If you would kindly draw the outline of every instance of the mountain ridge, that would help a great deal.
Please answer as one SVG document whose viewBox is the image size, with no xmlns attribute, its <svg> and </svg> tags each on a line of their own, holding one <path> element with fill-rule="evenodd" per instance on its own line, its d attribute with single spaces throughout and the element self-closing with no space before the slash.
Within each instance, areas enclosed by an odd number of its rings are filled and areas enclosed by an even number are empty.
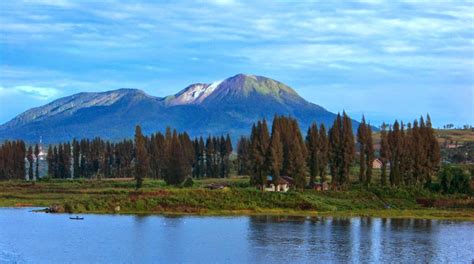
<svg viewBox="0 0 474 264">
<path fill-rule="evenodd" d="M 323 107 L 307 101 L 290 87 L 281 82 L 262 76 L 239 74 L 223 80 L 211 83 L 193 83 L 172 96 L 156 97 L 134 88 L 123 88 L 102 92 L 80 93 L 57 99 L 45 105 L 27 110 L 11 120 L 0 126 L 0 139 L 22 139 L 33 142 L 42 137 L 45 142 L 51 143 L 78 138 L 90 138 L 98 136 L 114 140 L 133 137 L 134 125 L 140 124 L 145 133 L 162 131 L 168 126 L 187 132 L 192 136 L 207 136 L 211 134 L 231 134 L 233 138 L 248 134 L 253 123 L 262 118 L 271 120 L 275 114 L 295 117 L 300 123 L 303 133 L 312 122 L 323 123 L 328 127 L 337 115 L 328 111 Z"/>
</svg>

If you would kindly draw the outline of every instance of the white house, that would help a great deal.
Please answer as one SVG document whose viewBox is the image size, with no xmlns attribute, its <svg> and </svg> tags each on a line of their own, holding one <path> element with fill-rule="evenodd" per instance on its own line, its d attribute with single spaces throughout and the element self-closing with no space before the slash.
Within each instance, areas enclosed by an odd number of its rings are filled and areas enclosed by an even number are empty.
<svg viewBox="0 0 474 264">
<path fill-rule="evenodd" d="M 372 168 L 375 169 L 381 169 L 383 164 L 382 161 L 381 161 L 378 159 L 374 159 L 372 164 Z"/>
<path fill-rule="evenodd" d="M 277 192 L 286 192 L 288 191 L 290 187 L 290 183 L 286 180 L 280 177 L 273 181 L 269 181 L 269 184 L 265 185 L 263 189 L 264 191 Z"/>
</svg>

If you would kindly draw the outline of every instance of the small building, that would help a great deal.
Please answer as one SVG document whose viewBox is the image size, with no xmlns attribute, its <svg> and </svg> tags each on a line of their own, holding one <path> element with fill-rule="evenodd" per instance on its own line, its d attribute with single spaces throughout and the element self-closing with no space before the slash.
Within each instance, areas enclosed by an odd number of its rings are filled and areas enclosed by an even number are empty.
<svg viewBox="0 0 474 264">
<path fill-rule="evenodd" d="M 319 191 L 328 191 L 329 189 L 329 184 L 326 182 L 322 182 L 324 183 L 316 183 L 314 186 L 314 190 Z"/>
<path fill-rule="evenodd" d="M 280 176 L 281 178 L 287 181 L 290 185 L 290 186 L 294 185 L 294 179 L 292 177 L 286 176 Z"/>
<path fill-rule="evenodd" d="M 211 190 L 219 190 L 223 189 L 227 187 L 227 184 L 223 183 L 211 183 L 203 187 Z"/>
<path fill-rule="evenodd" d="M 372 168 L 375 169 L 381 169 L 383 165 L 382 161 L 378 159 L 374 159 L 372 163 Z"/>
<path fill-rule="evenodd" d="M 446 148 L 449 149 L 454 149 L 459 147 L 463 145 L 458 145 L 457 143 L 455 144 L 450 144 L 446 145 Z"/>
<path fill-rule="evenodd" d="M 268 182 L 266 186 L 265 185 L 263 189 L 264 191 L 277 192 L 286 192 L 288 191 L 290 187 L 290 183 L 282 177 L 279 177 L 275 180 L 274 181 L 272 176 L 268 176 L 267 178 Z"/>
</svg>

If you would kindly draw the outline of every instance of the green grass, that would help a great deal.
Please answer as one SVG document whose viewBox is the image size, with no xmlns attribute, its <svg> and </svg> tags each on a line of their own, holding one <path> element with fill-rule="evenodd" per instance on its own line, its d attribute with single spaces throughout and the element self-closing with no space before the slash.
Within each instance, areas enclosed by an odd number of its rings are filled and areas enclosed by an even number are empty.
<svg viewBox="0 0 474 264">
<path fill-rule="evenodd" d="M 34 184 L 22 181 L 14 181 L 0 182 L 0 206 L 32 206 L 45 207 L 58 203 L 66 212 L 83 213 L 114 213 L 117 206 L 121 207 L 119 213 L 174 214 L 231 215 L 250 215 L 257 214 L 280 215 L 348 215 L 432 218 L 466 219 L 474 220 L 474 201 L 463 195 L 443 195 L 420 189 L 401 189 L 372 187 L 367 189 L 354 185 L 351 190 L 319 192 L 308 190 L 298 192 L 278 193 L 262 192 L 248 185 L 248 178 L 241 177 L 226 179 L 211 179 L 197 180 L 192 188 L 167 187 L 162 180 L 145 180 L 142 190 L 134 191 L 135 182 L 131 179 L 119 180 L 54 180 L 39 182 Z M 433 201 L 450 201 L 443 203 L 438 203 L 438 208 L 426 208 L 416 203 L 418 198 Z M 211 190 L 203 188 L 207 183 L 226 182 L 229 187 L 219 190 Z M 390 205 L 392 209 L 385 209 L 385 203 Z"/>
</svg>

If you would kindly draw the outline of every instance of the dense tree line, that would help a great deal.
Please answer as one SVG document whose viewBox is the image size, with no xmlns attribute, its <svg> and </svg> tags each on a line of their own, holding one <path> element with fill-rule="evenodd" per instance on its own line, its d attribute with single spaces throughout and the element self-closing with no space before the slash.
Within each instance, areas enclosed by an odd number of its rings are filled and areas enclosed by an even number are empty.
<svg viewBox="0 0 474 264">
<path fill-rule="evenodd" d="M 16 141 L 7 141 L 0 145 L 0 180 L 21 179 L 25 179 L 26 170 L 25 162 L 25 158 L 27 154 L 26 146 L 24 142 L 20 140 Z"/>
<path fill-rule="evenodd" d="M 352 121 L 344 111 L 342 117 L 339 113 L 328 133 L 330 150 L 329 161 L 330 172 L 332 179 L 332 185 L 336 188 L 342 187 L 345 188 L 349 186 L 350 182 L 349 176 L 351 167 L 354 163 L 355 159 L 355 141 L 352 129 Z"/>
<path fill-rule="evenodd" d="M 297 121 L 293 118 L 281 116 L 275 116 L 273 121 L 271 135 L 269 132 L 267 124 L 265 120 L 256 122 L 252 128 L 250 139 L 241 138 L 238 144 L 238 162 L 240 171 L 248 171 L 251 177 L 251 183 L 260 186 L 267 184 L 267 175 L 271 174 L 276 182 L 280 176 L 290 176 L 294 178 L 295 185 L 299 188 L 303 188 L 306 184 L 307 169 L 306 164 L 307 151 L 304 140 L 300 131 Z"/>
<path fill-rule="evenodd" d="M 303 188 L 307 185 L 306 176 L 310 176 L 309 186 L 313 186 L 316 182 L 318 175 L 321 182 L 326 182 L 326 171 L 329 166 L 332 177 L 332 184 L 336 187 L 346 186 L 349 182 L 349 168 L 353 163 L 355 154 L 354 137 L 352 131 L 352 122 L 345 112 L 342 116 L 338 115 L 328 134 L 324 125 L 312 124 L 308 130 L 304 140 L 297 121 L 291 117 L 275 116 L 270 134 L 265 120 L 257 122 L 252 128 L 250 139 L 243 137 L 238 142 L 238 172 L 249 172 L 253 184 L 262 186 L 268 183 L 267 175 L 271 175 L 273 181 L 277 181 L 280 176 L 286 176 L 293 177 L 296 188 Z"/>
<path fill-rule="evenodd" d="M 251 184 L 264 187 L 268 182 L 268 175 L 273 175 L 272 180 L 276 181 L 282 176 L 292 176 L 296 188 L 303 188 L 328 181 L 327 174 L 331 175 L 331 183 L 334 188 L 347 188 L 350 183 L 350 168 L 359 163 L 359 182 L 366 186 L 372 183 L 372 166 L 375 156 L 372 127 L 362 118 L 355 137 L 352 128 L 352 119 L 344 112 L 337 115 L 331 128 L 327 131 L 324 124 L 318 125 L 314 122 L 307 130 L 306 137 L 303 137 L 296 118 L 275 115 L 270 130 L 265 120 L 259 121 L 252 126 L 250 136 L 240 138 L 237 144 L 237 157 L 235 168 L 238 174 L 250 175 Z M 49 176 L 55 178 L 64 178 L 136 177 L 137 188 L 141 187 L 144 178 L 164 179 L 168 184 L 180 184 L 188 177 L 198 178 L 211 177 L 229 177 L 231 165 L 230 157 L 233 150 L 230 135 L 225 136 L 191 139 L 186 132 L 180 133 L 167 127 L 164 134 L 156 133 L 149 136 L 143 135 L 141 128 L 137 125 L 134 139 L 117 142 L 106 141 L 100 138 L 75 140 L 48 147 L 47 159 Z M 426 122 L 422 118 L 406 125 L 397 121 L 390 126 L 383 124 L 380 134 L 380 148 L 377 158 L 382 162 L 381 177 L 381 185 L 401 186 L 406 185 L 430 185 L 433 175 L 437 172 L 440 161 L 440 149 L 432 127 L 430 117 L 427 115 Z M 0 148 L 0 179 L 31 179 L 38 178 L 38 145 L 26 148 L 24 141 L 6 141 Z"/>
<path fill-rule="evenodd" d="M 387 125 L 383 124 L 381 134 L 381 143 L 380 156 L 384 166 L 382 168 L 382 184 L 386 184 L 387 169 L 390 168 L 389 177 L 389 182 L 391 186 L 412 185 L 430 185 L 434 174 L 438 171 L 441 158 L 439 143 L 438 143 L 428 114 L 426 122 L 423 117 L 413 122 L 406 125 L 397 121 L 387 130 Z"/>
<path fill-rule="evenodd" d="M 323 124 L 312 124 L 308 130 L 304 141 L 297 122 L 293 117 L 275 116 L 270 133 L 266 121 L 258 121 L 252 128 L 250 138 L 241 137 L 237 145 L 237 173 L 250 175 L 252 184 L 262 186 L 268 183 L 267 175 L 271 175 L 274 182 L 281 176 L 288 176 L 293 177 L 297 188 L 304 188 L 307 184 L 305 176 L 309 175 L 309 187 L 314 186 L 319 176 L 320 183 L 327 182 L 326 176 L 328 171 L 331 176 L 333 188 L 347 188 L 350 184 L 350 170 L 357 162 L 359 166 L 359 182 L 366 186 L 372 184 L 373 166 L 375 155 L 372 126 L 366 123 L 364 116 L 358 128 L 355 138 L 352 128 L 352 121 L 344 111 L 342 115 L 338 114 L 328 132 Z M 382 163 L 381 176 L 381 185 L 389 184 L 393 186 L 410 185 L 430 185 L 431 177 L 437 172 L 440 161 L 440 150 L 428 115 L 426 122 L 422 119 L 406 126 L 397 121 L 387 130 L 386 124 L 382 126 L 381 134 L 380 149 L 378 157 Z"/>
<path fill-rule="evenodd" d="M 184 181 L 186 177 L 202 178 L 207 177 L 228 177 L 231 165 L 230 158 L 232 151 L 232 143 L 229 135 L 220 137 L 196 138 L 192 141 L 186 132 L 182 133 L 167 128 L 165 134 L 157 133 L 147 136 L 143 135 L 141 128 L 137 125 L 134 140 L 125 140 L 116 143 L 104 140 L 100 138 L 77 140 L 48 147 L 48 175 L 54 178 L 70 178 L 135 177 L 137 184 L 137 189 L 141 187 L 144 178 L 164 179 L 168 184 L 178 184 Z"/>
</svg>

